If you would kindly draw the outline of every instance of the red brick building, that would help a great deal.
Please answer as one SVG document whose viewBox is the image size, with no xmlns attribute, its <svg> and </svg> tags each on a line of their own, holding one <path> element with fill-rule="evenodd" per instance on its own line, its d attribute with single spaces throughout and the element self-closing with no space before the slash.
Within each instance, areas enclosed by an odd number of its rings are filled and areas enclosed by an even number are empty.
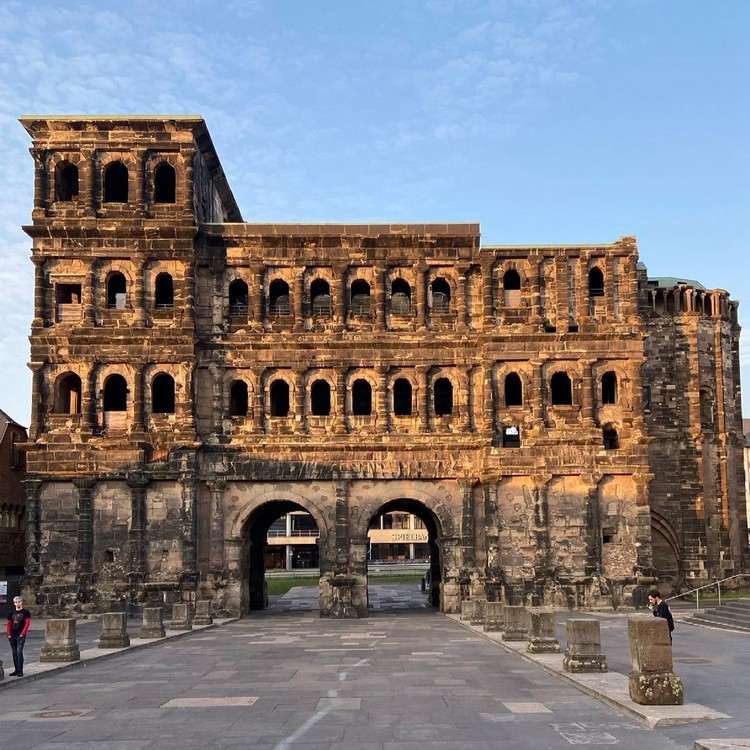
<svg viewBox="0 0 750 750">
<path fill-rule="evenodd" d="M 26 430 L 0 409 L 0 578 L 6 575 L 22 575 L 25 558 L 24 538 L 25 528 L 24 522 L 25 492 L 23 482 L 25 474 L 24 455 L 19 446 L 27 440 Z"/>
</svg>

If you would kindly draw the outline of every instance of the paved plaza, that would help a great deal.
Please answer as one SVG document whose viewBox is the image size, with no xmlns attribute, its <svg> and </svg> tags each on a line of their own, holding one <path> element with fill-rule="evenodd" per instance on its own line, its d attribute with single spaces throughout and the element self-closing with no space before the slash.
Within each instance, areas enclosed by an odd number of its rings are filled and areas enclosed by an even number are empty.
<svg viewBox="0 0 750 750">
<path fill-rule="evenodd" d="M 268 611 L 215 629 L 62 672 L 0 692 L 0 747 L 18 750 L 138 750 L 142 748 L 251 748 L 255 750 L 424 750 L 476 750 L 494 748 L 563 748 L 572 745 L 617 745 L 623 748 L 691 748 L 698 737 L 750 737 L 748 669 L 750 662 L 750 638 L 677 624 L 675 651 L 676 668 L 685 681 L 689 699 L 724 710 L 733 719 L 653 731 L 426 607 L 417 586 L 372 586 L 372 616 L 362 620 L 321 620 L 314 608 L 316 588 L 297 588 L 275 602 Z M 601 615 L 603 640 L 613 670 L 627 671 L 624 617 Z M 93 625 L 82 625 L 84 638 Z"/>
</svg>

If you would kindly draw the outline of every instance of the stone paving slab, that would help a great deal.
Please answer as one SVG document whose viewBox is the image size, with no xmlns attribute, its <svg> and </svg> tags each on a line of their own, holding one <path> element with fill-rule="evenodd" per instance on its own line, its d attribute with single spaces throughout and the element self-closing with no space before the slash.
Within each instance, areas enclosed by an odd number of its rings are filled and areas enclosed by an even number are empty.
<svg viewBox="0 0 750 750">
<path fill-rule="evenodd" d="M 532 654 L 526 651 L 528 641 L 510 642 L 503 641 L 501 633 L 490 632 L 486 633 L 481 626 L 473 626 L 460 620 L 459 616 L 450 614 L 446 616 L 479 635 L 530 662 L 572 683 L 582 691 L 605 702 L 617 707 L 636 717 L 650 728 L 664 727 L 696 723 L 704 721 L 732 718 L 726 714 L 696 703 L 687 703 L 681 706 L 643 706 L 630 699 L 627 675 L 616 672 L 575 674 L 566 672 L 563 668 L 563 654 Z"/>
<path fill-rule="evenodd" d="M 697 739 L 694 745 L 694 750 L 750 750 L 750 737 L 743 739 Z"/>
<path fill-rule="evenodd" d="M 19 678 L 7 676 L 0 683 L 0 690 L 11 688 L 15 686 L 22 685 L 49 675 L 70 669 L 83 667 L 91 662 L 98 661 L 138 649 L 165 643 L 172 640 L 190 636 L 201 631 L 208 630 L 229 622 L 232 622 L 239 618 L 215 618 L 213 625 L 194 626 L 191 631 L 165 629 L 165 638 L 147 639 L 130 637 L 130 646 L 122 648 L 112 648 L 102 649 L 96 648 L 84 649 L 80 650 L 80 660 L 73 662 L 54 663 L 25 660 L 24 671 L 24 676 Z"/>
</svg>

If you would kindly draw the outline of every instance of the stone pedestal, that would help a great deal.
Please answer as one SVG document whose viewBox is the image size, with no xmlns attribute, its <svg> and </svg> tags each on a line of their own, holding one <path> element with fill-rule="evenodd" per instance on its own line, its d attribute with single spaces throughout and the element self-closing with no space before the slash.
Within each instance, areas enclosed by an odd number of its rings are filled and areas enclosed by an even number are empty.
<svg viewBox="0 0 750 750">
<path fill-rule="evenodd" d="M 80 660 L 80 652 L 76 636 L 76 619 L 69 618 L 48 620 L 46 624 L 45 641 L 40 653 L 40 662 L 74 662 Z"/>
<path fill-rule="evenodd" d="M 476 626 L 484 626 L 484 614 L 487 600 L 478 598 L 473 600 L 474 604 L 473 610 L 470 617 L 470 624 Z"/>
<path fill-rule="evenodd" d="M 0 659 L 0 680 L 3 680 L 5 676 L 3 668 L 3 663 Z"/>
<path fill-rule="evenodd" d="M 474 605 L 474 601 L 470 600 L 462 600 L 461 605 L 460 620 L 469 622 L 473 617 Z"/>
<path fill-rule="evenodd" d="M 555 633 L 556 617 L 555 613 L 551 611 L 537 610 L 533 609 L 528 611 L 529 640 L 527 651 L 531 653 L 559 653 L 561 649 Z"/>
<path fill-rule="evenodd" d="M 566 645 L 563 666 L 566 671 L 574 673 L 593 672 L 608 672 L 606 656 L 601 652 L 600 624 L 596 619 L 575 618 L 566 620 Z"/>
<path fill-rule="evenodd" d="M 190 605 L 185 603 L 181 603 L 177 604 L 174 604 L 172 610 L 172 619 L 168 626 L 173 630 L 187 631 L 192 630 L 192 621 Z"/>
<path fill-rule="evenodd" d="M 320 616 L 341 619 L 351 619 L 368 617 L 367 578 L 362 576 L 354 576 L 337 574 L 322 577 L 320 581 Z"/>
<path fill-rule="evenodd" d="M 130 639 L 127 630 L 127 617 L 126 613 L 105 613 L 100 617 L 101 633 L 98 643 L 98 648 L 122 648 L 130 646 Z"/>
<path fill-rule="evenodd" d="M 200 600 L 196 602 L 195 616 L 193 619 L 193 625 L 200 626 L 211 625 L 213 622 L 211 607 L 212 602 L 209 600 Z"/>
<path fill-rule="evenodd" d="M 628 618 L 628 631 L 632 672 L 629 675 L 629 689 L 631 700 L 642 705 L 682 705 L 684 701 L 684 690 L 682 682 L 673 670 L 672 645 L 666 620 L 648 615 L 633 615 Z"/>
<path fill-rule="evenodd" d="M 507 605 L 504 612 L 505 616 L 504 628 L 502 634 L 502 639 L 506 641 L 524 641 L 528 639 L 528 614 L 525 606 L 511 605 Z"/>
<path fill-rule="evenodd" d="M 155 608 L 144 608 L 142 626 L 139 634 L 140 638 L 150 639 L 161 638 L 165 638 L 165 631 L 163 623 L 163 611 L 160 606 Z"/>
<path fill-rule="evenodd" d="M 504 624 L 504 603 L 500 602 L 493 602 L 487 601 L 485 607 L 484 631 L 489 632 L 502 632 Z"/>
</svg>

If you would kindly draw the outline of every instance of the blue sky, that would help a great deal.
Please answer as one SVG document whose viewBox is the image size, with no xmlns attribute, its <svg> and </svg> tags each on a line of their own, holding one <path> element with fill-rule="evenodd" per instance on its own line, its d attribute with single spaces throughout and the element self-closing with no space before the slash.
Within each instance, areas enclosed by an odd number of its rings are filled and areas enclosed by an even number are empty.
<svg viewBox="0 0 750 750">
<path fill-rule="evenodd" d="M 28 335 L 33 300 L 29 240 L 19 228 L 31 218 L 33 176 L 28 137 L 16 120 L 21 113 L 197 113 L 205 117 L 244 217 L 249 220 L 350 221 L 480 221 L 484 243 L 565 243 L 609 241 L 633 234 L 651 274 L 697 278 L 710 287 L 727 288 L 740 303 L 742 323 L 750 325 L 747 209 L 750 193 L 748 135 L 750 60 L 745 32 L 750 25 L 750 3 L 743 1 L 652 0 L 379 0 L 375 2 L 226 0 L 228 1 L 11 2 L 0 5 L 0 246 L 2 394 L 0 407 L 27 424 L 30 406 Z M 750 348 L 742 346 L 743 380 L 750 384 Z"/>
</svg>

